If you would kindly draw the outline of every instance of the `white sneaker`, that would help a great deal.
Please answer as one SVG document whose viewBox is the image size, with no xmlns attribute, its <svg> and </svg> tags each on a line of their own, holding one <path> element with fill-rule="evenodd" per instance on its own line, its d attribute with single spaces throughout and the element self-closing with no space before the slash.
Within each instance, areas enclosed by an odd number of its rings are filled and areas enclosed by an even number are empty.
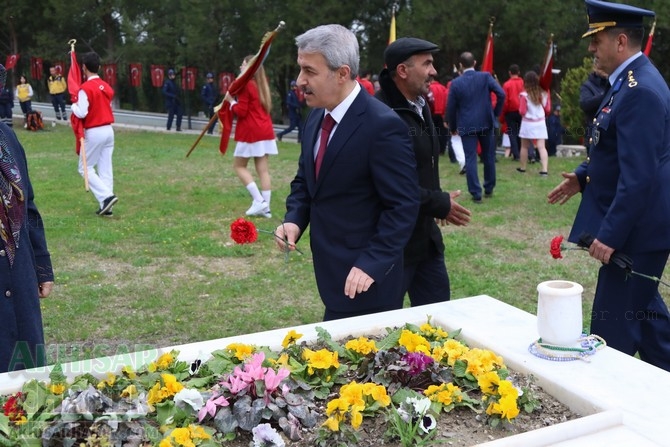
<svg viewBox="0 0 670 447">
<path fill-rule="evenodd" d="M 254 200 L 250 208 L 246 212 L 246 216 L 264 216 L 265 214 L 270 212 L 267 202 L 263 201 L 261 202 Z"/>
</svg>

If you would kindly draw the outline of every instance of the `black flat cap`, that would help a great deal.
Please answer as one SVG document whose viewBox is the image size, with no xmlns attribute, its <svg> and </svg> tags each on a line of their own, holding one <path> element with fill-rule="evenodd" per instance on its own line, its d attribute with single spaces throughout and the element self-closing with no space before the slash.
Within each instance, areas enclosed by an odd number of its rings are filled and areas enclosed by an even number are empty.
<svg viewBox="0 0 670 447">
<path fill-rule="evenodd" d="M 421 39 L 408 37 L 404 37 L 396 40 L 389 45 L 387 47 L 384 52 L 384 62 L 389 70 L 393 70 L 400 64 L 415 54 L 428 53 L 439 51 L 439 47 L 435 44 Z"/>
<path fill-rule="evenodd" d="M 652 11 L 628 5 L 597 0 L 585 0 L 589 23 L 589 30 L 581 37 L 586 37 L 604 30 L 604 29 L 616 27 L 619 28 L 643 28 L 643 17 L 652 17 L 656 14 Z"/>
</svg>

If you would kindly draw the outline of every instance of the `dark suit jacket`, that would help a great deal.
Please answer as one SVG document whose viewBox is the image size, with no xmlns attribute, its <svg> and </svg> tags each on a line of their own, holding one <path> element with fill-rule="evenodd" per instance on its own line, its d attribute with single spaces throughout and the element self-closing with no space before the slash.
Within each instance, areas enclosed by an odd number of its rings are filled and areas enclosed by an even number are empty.
<svg viewBox="0 0 670 447">
<path fill-rule="evenodd" d="M 314 109 L 307 118 L 298 170 L 286 202 L 287 210 L 285 221 L 297 224 L 303 233 L 309 224 L 316 281 L 322 299 L 327 308 L 337 312 L 356 313 L 385 306 L 391 298 L 399 295 L 403 271 L 402 254 L 416 221 L 419 204 L 419 193 L 415 162 L 407 126 L 393 111 L 365 91 L 361 90 L 332 135 L 320 169 L 319 179 L 315 181 L 314 162 L 314 147 L 324 114 L 324 109 Z M 357 295 L 353 300 L 344 295 L 346 277 L 353 266 L 359 267 L 376 281 L 367 292 Z"/>
<path fill-rule="evenodd" d="M 499 127 L 498 119 L 504 104 L 505 94 L 502 88 L 489 72 L 481 72 L 469 70 L 452 81 L 449 90 L 447 106 L 447 114 L 449 122 L 449 127 L 452 132 L 456 131 L 460 135 L 474 135 L 479 134 L 483 131 Z M 492 107 L 491 92 L 495 94 L 497 100 L 495 108 Z"/>
<path fill-rule="evenodd" d="M 572 243 L 577 241 L 582 232 L 588 232 L 606 245 L 626 253 L 642 253 L 670 249 L 670 90 L 662 77 L 646 56 L 642 55 L 629 64 L 622 72 L 602 101 L 596 116 L 596 129 L 590 149 L 590 157 L 575 170 L 582 187 L 582 198 L 569 239 Z"/>
<path fill-rule="evenodd" d="M 42 219 L 33 201 L 33 191 L 28 175 L 25 153 L 12 130 L 3 123 L 0 123 L 0 133 L 4 135 L 9 149 L 21 173 L 25 198 L 25 215 L 19 238 L 19 246 L 16 251 L 13 265 L 10 267 L 6 252 L 6 248 L 0 238 L 0 289 L 3 293 L 0 302 L 0 315 L 2 319 L 0 326 L 0 372 L 5 372 L 11 363 L 12 370 L 44 365 L 44 342 L 40 304 L 38 294 L 38 283 L 54 280 L 49 253 L 47 247 Z"/>
</svg>

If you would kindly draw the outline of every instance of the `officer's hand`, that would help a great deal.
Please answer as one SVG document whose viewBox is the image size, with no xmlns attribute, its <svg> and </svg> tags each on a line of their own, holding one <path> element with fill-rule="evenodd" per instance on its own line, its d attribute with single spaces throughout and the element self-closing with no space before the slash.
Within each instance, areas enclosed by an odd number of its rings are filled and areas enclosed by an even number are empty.
<svg viewBox="0 0 670 447">
<path fill-rule="evenodd" d="M 580 185 L 576 173 L 561 173 L 564 179 L 561 183 L 548 194 L 548 203 L 553 204 L 558 203 L 562 205 L 568 201 L 572 196 L 580 192 Z"/>
</svg>

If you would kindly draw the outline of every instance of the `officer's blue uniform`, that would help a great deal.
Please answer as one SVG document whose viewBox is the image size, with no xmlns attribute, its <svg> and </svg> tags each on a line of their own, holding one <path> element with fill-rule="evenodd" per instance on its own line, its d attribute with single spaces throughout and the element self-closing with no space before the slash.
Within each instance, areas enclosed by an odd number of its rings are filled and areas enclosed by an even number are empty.
<svg viewBox="0 0 670 447">
<path fill-rule="evenodd" d="M 670 90 L 660 74 L 644 54 L 640 53 L 620 73 L 605 96 L 594 119 L 595 131 L 591 137 L 589 158 L 575 170 L 582 189 L 582 198 L 569 239 L 576 243 L 583 233 L 589 233 L 604 244 L 633 258 L 633 271 L 661 278 L 670 252 Z M 603 337 L 609 346 L 631 355 L 638 352 L 643 360 L 670 371 L 670 314 L 659 293 L 658 284 L 654 281 L 636 276 L 628 276 L 625 270 L 613 264 L 601 266 L 596 290 L 591 321 L 591 332 Z M 591 30 L 584 35 L 594 34 L 608 27 L 641 26 L 643 16 L 653 15 L 653 12 L 618 4 L 587 0 Z"/>
</svg>

